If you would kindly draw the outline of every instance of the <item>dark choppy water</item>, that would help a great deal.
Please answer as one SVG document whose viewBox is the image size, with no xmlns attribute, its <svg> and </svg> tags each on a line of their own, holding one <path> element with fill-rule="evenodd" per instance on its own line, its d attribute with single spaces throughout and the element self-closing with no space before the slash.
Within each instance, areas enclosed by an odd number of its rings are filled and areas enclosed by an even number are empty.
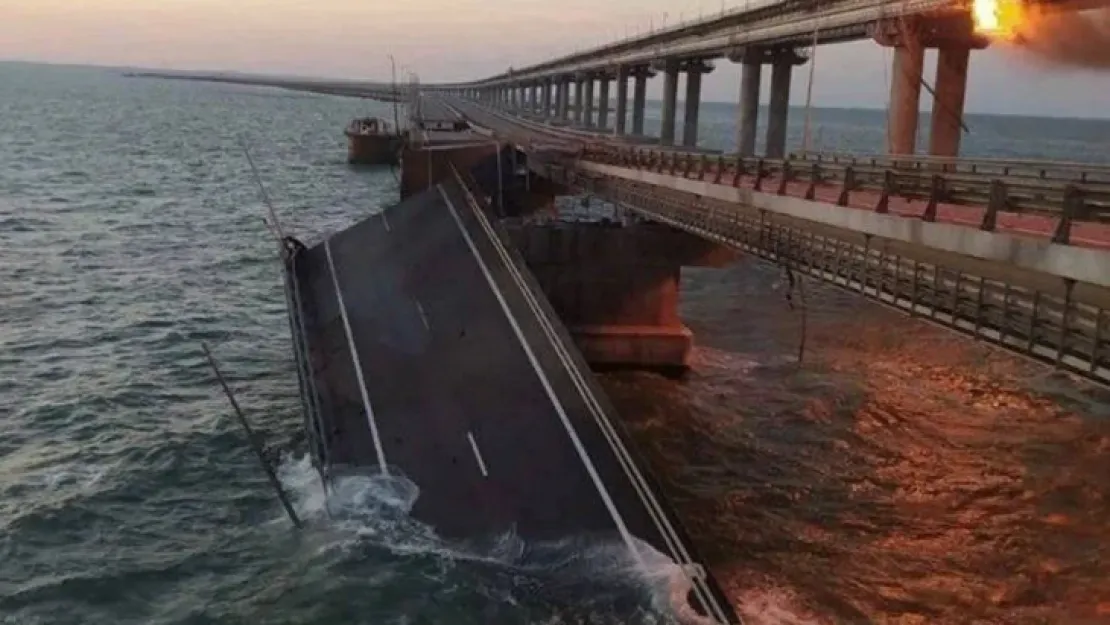
<svg viewBox="0 0 1110 625">
<path fill-rule="evenodd" d="M 630 574 L 625 549 L 606 544 L 521 545 L 509 535 L 480 548 L 444 544 L 404 515 L 419 488 L 354 475 L 340 486 L 329 516 L 307 462 L 291 455 L 281 469 L 310 528 L 298 537 L 289 530 L 198 350 L 201 340 L 213 345 L 254 421 L 274 445 L 286 446 L 301 421 L 278 266 L 241 144 L 248 143 L 289 230 L 318 236 L 366 215 L 397 196 L 392 173 L 348 169 L 341 129 L 352 116 L 388 112 L 362 101 L 231 86 L 126 79 L 107 71 L 0 64 L 0 493 L 0 624 L 228 623 L 523 623 L 587 615 L 597 622 L 659 622 L 650 585 Z"/>
<path fill-rule="evenodd" d="M 480 548 L 445 545 L 404 515 L 419 486 L 354 476 L 344 482 L 328 513 L 306 462 L 291 454 L 281 472 L 310 528 L 299 536 L 289 531 L 199 354 L 199 341 L 212 344 L 259 429 L 278 446 L 295 436 L 300 418 L 278 270 L 240 143 L 248 142 L 288 228 L 311 238 L 340 227 L 394 199 L 396 182 L 390 173 L 348 169 L 340 129 L 352 116 L 384 111 L 367 102 L 252 88 L 127 79 L 99 70 L 0 65 L 0 523 L 0 624 L 183 623 L 463 623 L 652 622 L 661 620 L 644 580 L 632 578 L 618 552 L 603 544 L 521 545 L 509 535 Z M 691 378 L 678 383 L 647 376 L 612 376 L 605 380 L 654 459 L 670 469 L 673 491 L 733 592 L 761 622 L 965 622 L 964 613 L 1007 623 L 1044 615 L 1051 623 L 1096 614 L 1104 596 L 1107 451 L 1104 405 L 1005 357 L 978 354 L 961 342 L 815 286 L 812 361 L 800 376 L 781 364 L 792 349 L 793 316 L 783 313 L 772 270 L 742 264 L 727 270 L 688 274 L 685 313 L 704 345 Z M 882 128 L 882 114 L 823 110 L 820 123 L 851 149 Z M 1096 154 L 1104 127 L 1058 136 L 1060 157 L 1078 158 L 1077 144 Z M 732 133 L 728 109 L 703 115 L 705 137 Z M 1009 143 L 989 149 L 1017 155 L 1048 149 L 1044 140 L 1018 148 Z M 1060 122 L 1041 119 L 1039 133 L 1051 135 Z"/>
</svg>

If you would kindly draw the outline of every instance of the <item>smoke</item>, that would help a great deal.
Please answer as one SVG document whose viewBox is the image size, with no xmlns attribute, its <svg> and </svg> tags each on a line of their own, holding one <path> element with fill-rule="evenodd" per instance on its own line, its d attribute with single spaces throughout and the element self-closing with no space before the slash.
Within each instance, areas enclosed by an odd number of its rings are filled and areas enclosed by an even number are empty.
<svg viewBox="0 0 1110 625">
<path fill-rule="evenodd" d="M 1030 12 L 1017 32 L 1014 44 L 1044 60 L 1064 65 L 1103 69 L 1110 69 L 1110 7 L 1078 12 Z"/>
</svg>

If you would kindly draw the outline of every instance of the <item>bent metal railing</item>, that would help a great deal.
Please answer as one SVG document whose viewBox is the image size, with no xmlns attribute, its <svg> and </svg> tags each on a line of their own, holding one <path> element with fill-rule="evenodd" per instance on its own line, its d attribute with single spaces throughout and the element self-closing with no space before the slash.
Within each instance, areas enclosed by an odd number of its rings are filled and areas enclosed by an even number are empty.
<svg viewBox="0 0 1110 625">
<path fill-rule="evenodd" d="M 302 406 L 305 430 L 311 452 L 311 460 L 326 484 L 327 480 L 327 471 L 330 461 L 330 452 L 326 434 L 320 412 L 319 396 L 312 371 L 308 335 L 305 329 L 301 293 L 297 276 L 298 266 L 298 258 L 303 249 L 298 242 L 287 237 L 284 243 L 282 264 L 283 270 L 283 279 L 295 361 Z"/>
<path fill-rule="evenodd" d="M 836 191 L 835 205 L 846 206 L 854 201 L 853 194 L 863 191 L 874 200 L 873 211 L 888 213 L 890 199 L 898 197 L 925 202 L 920 218 L 926 221 L 936 221 L 938 207 L 943 204 L 965 205 L 985 208 L 980 225 L 981 230 L 996 230 L 999 213 L 1020 213 L 1045 216 L 1058 220 L 1052 236 L 1053 243 L 1071 243 L 1072 225 L 1079 222 L 1110 223 L 1110 182 L 1079 182 L 1036 176 L 1003 176 L 993 171 L 986 173 L 955 172 L 918 166 L 900 167 L 896 161 L 864 158 L 848 161 L 778 159 L 717 155 L 593 142 L 584 145 L 580 157 L 585 160 L 735 186 L 751 186 L 754 190 L 785 195 L 797 192 L 799 185 L 805 185 L 801 195 L 807 199 L 815 199 L 820 191 Z"/>
<path fill-rule="evenodd" d="M 789 267 L 914 316 L 923 318 L 1100 383 L 1110 383 L 1110 362 L 1107 342 L 1110 338 L 1106 309 L 1110 296 L 1105 288 L 935 251 L 845 230 L 821 226 L 734 203 L 718 201 L 638 182 L 602 177 L 591 177 L 558 165 L 547 166 L 551 178 L 651 219 Z"/>
</svg>

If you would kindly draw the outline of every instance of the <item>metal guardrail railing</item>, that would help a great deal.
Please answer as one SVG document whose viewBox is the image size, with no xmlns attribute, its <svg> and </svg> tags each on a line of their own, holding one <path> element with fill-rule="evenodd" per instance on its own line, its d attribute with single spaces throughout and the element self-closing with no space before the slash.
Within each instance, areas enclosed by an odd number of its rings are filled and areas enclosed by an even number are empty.
<svg viewBox="0 0 1110 625">
<path fill-rule="evenodd" d="M 717 201 L 708 201 L 690 194 L 620 179 L 583 177 L 569 168 L 549 166 L 551 177 L 643 216 L 760 257 L 846 289 L 914 316 L 923 318 L 1100 383 L 1110 383 L 1110 318 L 1102 304 L 1109 296 L 1105 290 L 1066 279 L 1048 281 L 1012 270 L 1010 280 L 960 265 L 955 255 L 928 254 L 925 250 L 886 247 L 864 235 L 831 229 L 813 230 L 783 217 L 743 205 Z"/>
<path fill-rule="evenodd" d="M 874 211 L 887 213 L 890 197 L 926 200 L 921 219 L 935 222 L 939 204 L 951 204 L 985 207 L 980 229 L 995 231 L 999 212 L 1042 215 L 1059 220 L 1051 239 L 1060 244 L 1071 243 L 1071 225 L 1076 222 L 1110 222 L 1110 185 L 1098 182 L 1077 183 L 1064 179 L 1033 176 L 1003 175 L 994 171 L 947 171 L 916 165 L 911 158 L 904 167 L 897 162 L 866 157 L 851 161 L 777 159 L 718 155 L 594 142 L 584 145 L 581 159 L 734 186 L 750 178 L 755 190 L 787 195 L 792 184 L 806 184 L 805 199 L 815 199 L 818 189 L 838 189 L 837 205 L 848 206 L 856 191 L 868 191 L 875 197 Z"/>
<path fill-rule="evenodd" d="M 287 249 L 282 262 L 286 301 L 292 337 L 293 348 L 301 397 L 305 430 L 311 451 L 311 460 L 326 483 L 328 468 L 330 464 L 330 448 L 320 412 L 320 401 L 313 374 L 310 347 L 304 323 L 302 301 L 297 279 L 297 265 L 298 251 Z"/>
<path fill-rule="evenodd" d="M 807 151 L 798 151 L 790 154 L 790 160 L 802 163 L 812 162 L 862 166 L 910 168 L 935 172 L 1025 178 L 1104 186 L 1110 190 L 1110 164 L 1023 159 L 945 157 L 919 155 L 899 156 Z"/>
</svg>

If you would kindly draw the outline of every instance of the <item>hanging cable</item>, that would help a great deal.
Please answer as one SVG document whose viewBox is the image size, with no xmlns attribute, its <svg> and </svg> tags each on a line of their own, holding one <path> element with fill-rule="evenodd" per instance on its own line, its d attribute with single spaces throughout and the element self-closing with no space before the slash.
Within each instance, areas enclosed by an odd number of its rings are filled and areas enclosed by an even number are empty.
<svg viewBox="0 0 1110 625">
<path fill-rule="evenodd" d="M 811 112 L 812 95 L 817 57 L 819 26 L 819 20 L 815 21 L 812 39 L 810 58 L 810 68 L 807 86 L 803 138 L 803 153 L 809 152 L 811 148 L 810 144 Z M 819 2 L 815 2 L 814 11 L 819 13 Z"/>
</svg>

